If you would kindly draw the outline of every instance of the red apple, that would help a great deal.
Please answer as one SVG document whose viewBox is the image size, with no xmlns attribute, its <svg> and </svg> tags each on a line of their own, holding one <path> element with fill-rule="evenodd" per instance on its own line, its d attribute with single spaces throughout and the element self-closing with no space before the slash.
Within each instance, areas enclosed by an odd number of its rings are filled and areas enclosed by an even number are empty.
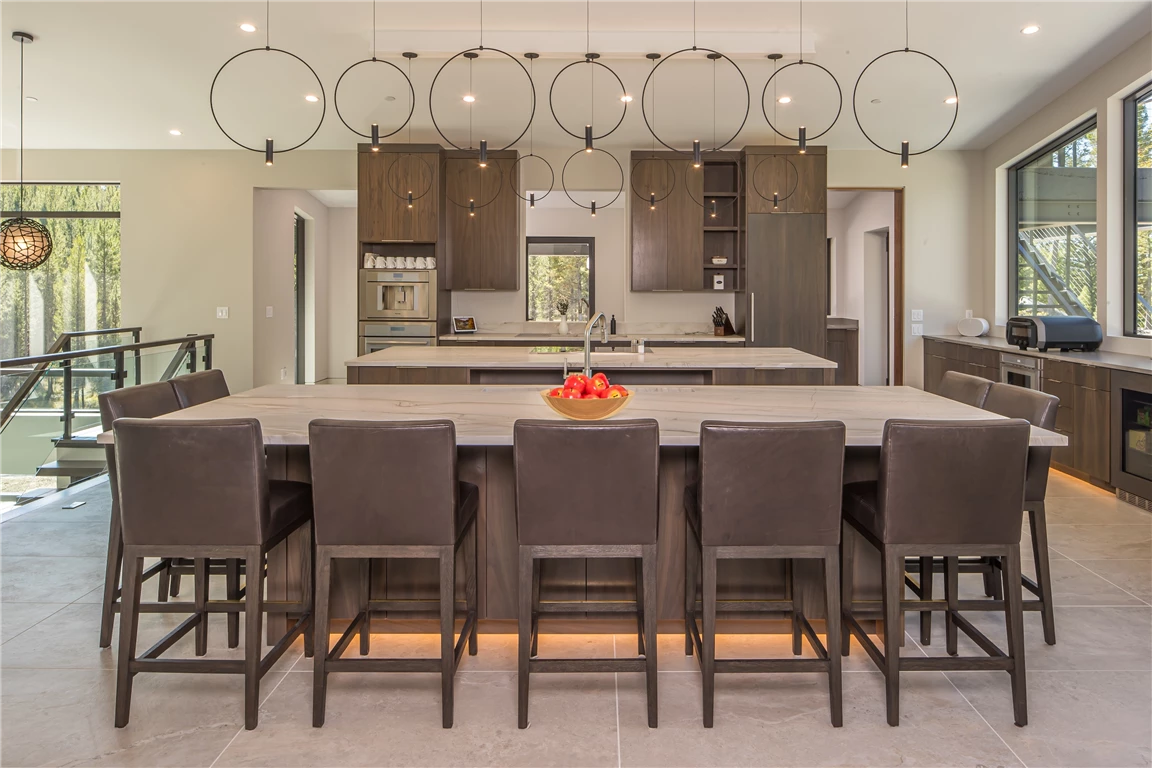
<svg viewBox="0 0 1152 768">
<path fill-rule="evenodd" d="M 557 398 L 561 397 L 564 387 L 557 387 L 552 389 L 548 392 L 548 396 Z"/>
<path fill-rule="evenodd" d="M 603 397 L 608 398 L 620 398 L 628 395 L 628 390 L 621 385 L 610 385 L 605 392 Z"/>
<path fill-rule="evenodd" d="M 583 394 L 586 389 L 589 379 L 582 374 L 573 374 L 568 376 L 564 383 L 564 388 L 576 390 L 578 393 Z"/>
<path fill-rule="evenodd" d="M 585 393 L 593 393 L 599 395 L 610 387 L 607 378 L 601 374 L 595 374 L 588 382 L 585 388 Z"/>
<path fill-rule="evenodd" d="M 573 388 L 565 387 L 562 391 L 559 397 L 563 399 L 582 399 L 582 393 Z"/>
</svg>

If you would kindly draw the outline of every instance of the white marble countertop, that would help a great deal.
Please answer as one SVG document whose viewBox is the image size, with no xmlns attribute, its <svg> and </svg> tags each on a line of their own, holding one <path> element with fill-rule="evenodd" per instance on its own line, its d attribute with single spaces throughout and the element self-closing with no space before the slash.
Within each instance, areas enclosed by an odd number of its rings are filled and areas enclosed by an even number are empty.
<svg viewBox="0 0 1152 768">
<path fill-rule="evenodd" d="M 1140 373 L 1152 374 L 1152 352 L 1148 357 L 1103 351 L 1085 352 L 1042 352 L 1032 349 L 1022 351 L 1016 346 L 1010 344 L 1002 337 L 1002 329 L 993 329 L 992 334 L 999 330 L 1001 335 L 997 336 L 969 337 L 957 335 L 927 335 L 923 338 L 1007 352 L 1019 355 L 1072 362 Z"/>
<path fill-rule="evenodd" d="M 593 368 L 646 370 L 667 369 L 707 370 L 721 368 L 756 369 L 836 369 L 835 362 L 789 348 L 686 348 L 654 348 L 643 354 L 627 352 L 593 352 L 591 356 Z M 431 347 L 397 346 L 371 353 L 345 362 L 349 367 L 447 367 L 477 369 L 564 369 L 581 369 L 584 363 L 584 352 L 564 352 L 534 353 L 528 348 L 502 347 Z"/>
<path fill-rule="evenodd" d="M 441 335 L 438 340 L 461 343 L 506 342 L 516 342 L 583 346 L 583 333 L 560 334 L 556 333 L 508 333 L 479 331 L 475 333 Z M 740 335 L 716 336 L 710 333 L 619 333 L 608 335 L 609 342 L 628 343 L 634 339 L 643 339 L 647 341 L 669 342 L 689 344 L 693 343 L 716 342 L 743 344 L 746 338 Z M 600 334 L 593 334 L 593 342 L 599 342 Z"/>
<path fill-rule="evenodd" d="M 318 418 L 373 420 L 403 420 L 450 419 L 456 424 L 457 442 L 462 446 L 511 446 L 513 423 L 518 419 L 562 419 L 541 400 L 538 388 L 521 386 L 269 385 L 159 417 L 163 419 L 211 419 L 253 417 L 260 420 L 266 445 L 307 445 L 307 423 Z M 806 422 L 816 420 L 837 420 L 846 423 L 848 445 L 876 447 L 880 443 L 884 422 L 893 418 L 946 420 L 999 419 L 995 414 L 908 387 L 766 386 L 708 386 L 700 387 L 634 387 L 634 400 L 613 419 L 654 418 L 660 423 L 660 443 L 665 446 L 697 446 L 700 422 L 706 420 Z M 1032 445 L 1066 446 L 1066 436 L 1032 427 Z M 99 435 L 102 443 L 112 442 L 110 431 Z"/>
</svg>

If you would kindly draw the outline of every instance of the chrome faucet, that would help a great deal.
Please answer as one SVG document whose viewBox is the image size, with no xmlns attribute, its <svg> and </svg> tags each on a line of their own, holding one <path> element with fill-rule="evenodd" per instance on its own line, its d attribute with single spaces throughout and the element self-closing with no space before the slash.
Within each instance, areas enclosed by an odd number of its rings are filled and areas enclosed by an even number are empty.
<svg viewBox="0 0 1152 768">
<path fill-rule="evenodd" d="M 602 336 L 601 342 L 606 344 L 608 340 L 608 330 L 607 321 L 603 312 L 599 312 L 587 322 L 584 332 L 584 368 L 583 372 L 586 377 L 591 377 L 592 373 L 591 368 L 591 334 L 598 320 L 601 326 Z"/>
</svg>

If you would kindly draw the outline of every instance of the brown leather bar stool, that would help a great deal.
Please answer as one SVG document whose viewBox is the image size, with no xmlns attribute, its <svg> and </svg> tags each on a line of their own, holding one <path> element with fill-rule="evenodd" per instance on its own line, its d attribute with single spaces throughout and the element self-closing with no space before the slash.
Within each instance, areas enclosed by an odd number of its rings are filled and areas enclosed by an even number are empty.
<svg viewBox="0 0 1152 768">
<path fill-rule="evenodd" d="M 223 372 L 218 369 L 210 369 L 185 375 L 171 379 L 171 385 L 182 408 L 186 408 L 226 397 L 230 394 Z"/>
<path fill-rule="evenodd" d="M 700 432 L 700 481 L 685 490 L 686 533 L 685 612 L 686 653 L 697 652 L 703 675 L 703 723 L 712 728 L 716 672 L 822 672 L 828 675 L 832 726 L 842 726 L 842 683 L 841 679 L 839 550 L 841 529 L 841 486 L 846 426 L 839 422 L 821 422 L 777 424 L 704 421 Z M 786 600 L 717 601 L 717 563 L 718 559 L 787 559 L 789 575 L 793 559 L 817 559 L 823 562 L 826 609 L 826 643 L 822 643 L 810 624 L 789 579 Z M 802 635 L 808 637 L 817 659 L 715 659 L 716 618 L 718 610 L 787 612 L 792 616 L 793 654 L 801 654 Z M 702 568 L 702 630 L 697 626 L 698 568 Z"/>
<path fill-rule="evenodd" d="M 244 674 L 245 682 L 245 729 L 257 727 L 260 680 L 299 635 L 305 636 L 305 653 L 311 656 L 312 581 L 311 488 L 307 483 L 267 480 L 261 427 L 255 419 L 187 421 L 119 419 L 114 423 L 124 548 L 124 595 L 119 634 L 115 726 L 124 727 L 129 721 L 133 677 L 140 672 Z M 245 559 L 247 577 L 244 599 L 208 602 L 206 568 L 197 571 L 194 613 L 143 654 L 136 656 L 142 562 L 147 556 Z M 164 659 L 160 656 L 191 630 L 196 627 L 196 656 L 206 656 L 208 613 L 241 611 L 245 614 L 244 659 Z M 297 530 L 301 532 L 301 601 L 269 601 L 264 599 L 264 563 L 267 552 Z M 298 620 L 262 659 L 260 652 L 264 613 L 300 613 Z"/>
<path fill-rule="evenodd" d="M 115 613 L 121 610 L 121 572 L 123 549 L 115 446 L 109 443 L 105 446 L 111 499 L 111 512 L 101 615 L 99 646 L 105 648 L 111 645 Z M 111 431 L 116 418 L 150 418 L 179 410 L 180 406 L 171 386 L 167 381 L 102 392 L 98 398 L 103 431 Z M 172 561 L 169 557 L 162 559 L 142 573 L 142 581 L 158 576 L 158 603 L 141 604 L 140 610 L 146 612 L 163 611 L 169 596 Z M 184 610 L 177 606 L 173 610 Z"/>
<path fill-rule="evenodd" d="M 853 602 L 853 546 L 846 538 L 842 547 L 842 605 L 844 613 L 842 652 L 847 656 L 850 633 L 855 635 L 886 678 L 887 722 L 893 726 L 899 725 L 899 675 L 901 671 L 1007 670 L 1011 678 L 1015 724 L 1027 725 L 1026 679 L 1023 638 L 1019 545 L 1026 462 L 1030 429 L 1026 420 L 1004 419 L 992 421 L 887 421 L 882 440 L 879 482 L 850 484 L 844 491 L 844 519 L 881 552 L 885 651 L 881 653 L 854 615 L 870 604 Z M 945 611 L 949 657 L 901 657 L 899 652 L 904 611 Z M 959 600 L 957 592 L 958 556 L 999 556 L 1003 558 L 1006 601 Z M 945 601 L 903 600 L 905 557 L 945 557 Z M 1007 652 L 1000 649 L 959 612 L 1004 609 L 1007 632 Z M 989 657 L 957 657 L 957 628 L 963 631 Z"/>
<path fill-rule="evenodd" d="M 315 648 L 313 726 L 324 725 L 328 672 L 440 672 L 442 688 L 442 726 L 449 729 L 453 723 L 453 680 L 466 644 L 470 655 L 477 654 L 477 516 L 479 492 L 475 485 L 457 481 L 457 447 L 453 421 L 386 422 L 315 420 L 308 426 L 315 510 L 317 553 L 317 588 L 314 631 Z M 359 632 L 361 656 L 370 652 L 370 613 L 374 611 L 440 611 L 441 654 L 439 658 L 344 659 L 340 658 Z M 371 600 L 371 558 L 436 558 L 439 562 L 439 600 Z M 359 612 L 329 652 L 329 608 L 332 562 L 339 557 L 360 560 Z M 463 606 L 456 601 L 456 555 L 463 549 L 466 600 Z M 457 609 L 464 608 L 465 618 L 459 642 L 455 642 L 455 618 Z"/>
<path fill-rule="evenodd" d="M 577 423 L 543 420 L 518 420 L 514 426 L 514 453 L 519 554 L 518 728 L 528 728 L 529 674 L 535 672 L 642 672 L 646 673 L 648 726 L 657 728 L 656 549 L 657 541 L 659 432 L 655 419 Z M 540 614 L 557 612 L 632 613 L 637 615 L 639 656 L 631 658 L 545 659 L 535 657 Z M 540 601 L 538 561 L 550 558 L 638 558 L 635 601 Z"/>
<path fill-rule="evenodd" d="M 1052 597 L 1052 583 L 1047 538 L 1045 499 L 1052 451 L 1050 447 L 1029 447 L 1024 499 L 1024 510 L 1028 516 L 1037 581 L 1022 576 L 1023 586 L 1039 599 L 1023 601 L 1023 609 L 1041 611 L 1043 631 L 1046 644 L 1054 645 L 1056 641 Z M 994 383 L 985 402 L 985 409 L 1010 418 L 1024 419 L 1034 426 L 1050 430 L 1054 429 L 1060 399 L 1051 394 L 1002 383 Z M 962 562 L 960 571 L 977 570 L 984 574 L 986 582 L 1000 586 L 992 569 L 1003 567 L 999 558 L 983 558 L 975 568 Z M 991 593 L 996 599 L 1003 599 L 1002 590 L 996 589 Z"/>
<path fill-rule="evenodd" d="M 990 380 L 975 376 L 954 371 L 946 371 L 936 391 L 940 396 L 978 408 L 982 408 L 992 385 Z M 915 561 L 910 561 L 907 565 L 908 572 L 919 574 L 919 581 L 908 578 L 907 583 L 914 594 L 924 600 L 931 600 L 933 595 L 933 574 L 938 568 L 942 569 L 942 564 L 937 564 L 932 557 L 922 557 Z M 920 617 L 920 643 L 926 645 L 931 643 L 931 611 L 924 611 Z M 986 587 L 991 588 L 991 579 L 986 581 Z M 989 597 L 994 593 L 987 591 Z"/>
<path fill-rule="evenodd" d="M 229 396 L 230 393 L 222 371 L 218 369 L 210 369 L 173 378 L 170 382 L 181 409 L 187 408 Z M 240 595 L 240 579 L 243 566 L 238 560 L 209 561 L 209 573 L 213 574 L 221 572 L 225 574 L 227 595 L 227 599 L 238 599 Z M 180 591 L 180 579 L 189 569 L 189 564 L 178 560 L 172 568 L 171 595 L 176 596 Z M 228 614 L 228 635 L 229 647 L 237 647 L 239 638 L 239 614 Z"/>
</svg>

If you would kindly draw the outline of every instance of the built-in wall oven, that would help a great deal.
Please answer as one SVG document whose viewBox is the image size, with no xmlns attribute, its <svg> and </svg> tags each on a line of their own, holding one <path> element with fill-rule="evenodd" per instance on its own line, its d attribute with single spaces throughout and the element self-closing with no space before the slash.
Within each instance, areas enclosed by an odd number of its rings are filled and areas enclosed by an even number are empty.
<svg viewBox="0 0 1152 768">
<path fill-rule="evenodd" d="M 437 292 L 435 271 L 417 270 L 388 271 L 374 270 L 360 270 L 360 321 L 393 320 L 436 321 L 437 316 L 436 296 Z"/>
<path fill-rule="evenodd" d="M 359 354 L 364 355 L 394 346 L 437 346 L 436 330 L 437 326 L 435 322 L 409 322 L 395 323 L 373 322 L 360 322 L 359 327 Z"/>
<path fill-rule="evenodd" d="M 1007 353 L 1001 353 L 1000 360 L 1000 376 L 1001 382 L 1034 390 L 1041 390 L 1042 366 L 1043 358 L 1032 357 Z"/>
</svg>

